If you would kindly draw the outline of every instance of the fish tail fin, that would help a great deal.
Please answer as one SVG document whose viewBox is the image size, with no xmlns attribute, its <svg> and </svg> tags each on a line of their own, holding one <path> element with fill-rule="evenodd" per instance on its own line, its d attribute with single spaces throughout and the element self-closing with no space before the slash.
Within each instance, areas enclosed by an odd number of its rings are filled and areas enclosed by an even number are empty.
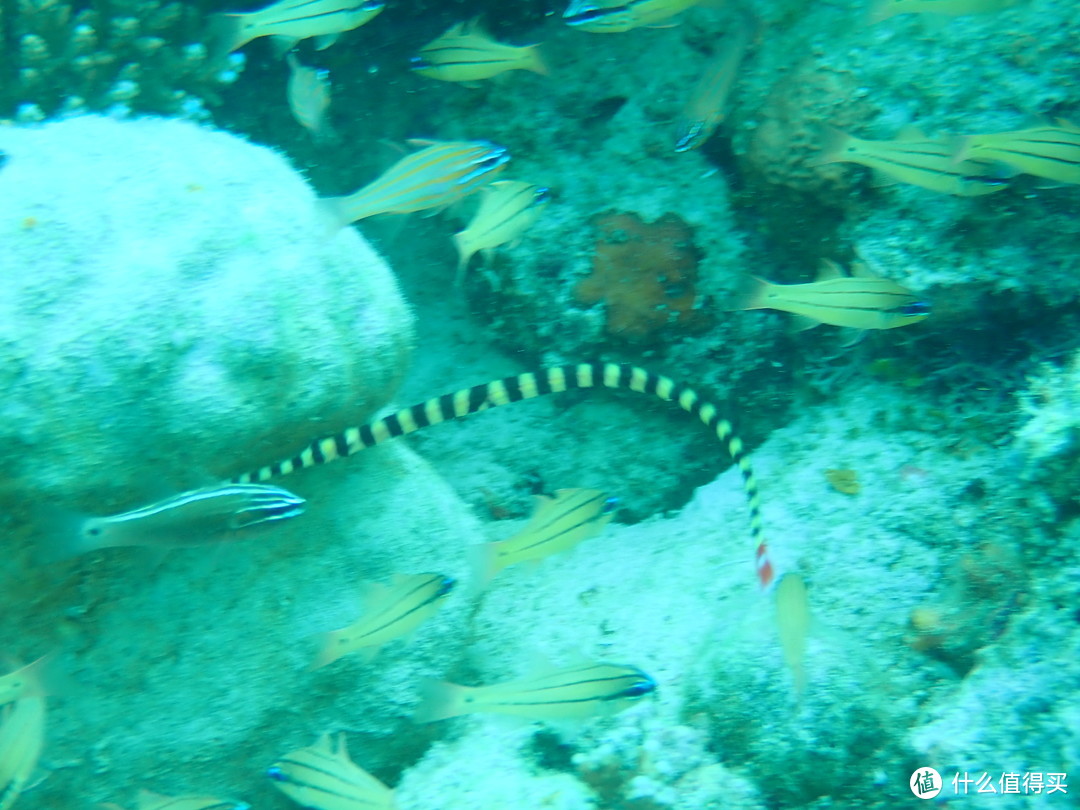
<svg viewBox="0 0 1080 810">
<path fill-rule="evenodd" d="M 33 697 L 60 696 L 72 695 L 75 691 L 75 684 L 68 675 L 57 664 L 59 650 L 54 650 L 37 659 L 22 670 L 24 679 L 29 683 L 23 696 Z"/>
<path fill-rule="evenodd" d="M 96 526 L 98 519 L 77 513 L 60 510 L 51 509 L 34 516 L 34 522 L 39 534 L 37 548 L 34 555 L 35 562 L 40 565 L 46 565 L 70 559 L 99 547 L 93 539 L 100 534 L 100 527 Z"/>
<path fill-rule="evenodd" d="M 867 7 L 864 20 L 866 26 L 874 25 L 891 17 L 895 14 L 889 7 L 895 0 L 871 0 Z"/>
<path fill-rule="evenodd" d="M 525 65 L 526 69 L 541 75 L 546 76 L 550 76 L 550 71 L 542 55 L 539 44 L 530 46 L 529 57 Z"/>
<path fill-rule="evenodd" d="M 461 232 L 453 235 L 453 240 L 459 256 L 455 277 L 455 286 L 459 288 L 461 287 L 471 259 L 475 252 L 468 249 Z"/>
<path fill-rule="evenodd" d="M 850 136 L 844 131 L 832 126 L 827 126 L 822 130 L 820 151 L 817 155 L 805 161 L 805 166 L 814 167 L 843 161 L 842 151 Z"/>
<path fill-rule="evenodd" d="M 463 707 L 464 696 L 470 689 L 453 683 L 431 679 L 427 679 L 421 683 L 420 691 L 421 695 L 421 702 L 413 714 L 413 722 L 417 724 L 427 723 L 458 716 L 467 712 Z"/>
<path fill-rule="evenodd" d="M 738 311 L 768 308 L 765 298 L 772 284 L 760 277 L 748 275 L 743 278 L 729 305 L 725 307 L 725 311 Z"/>
<path fill-rule="evenodd" d="M 340 657 L 336 652 L 333 644 L 334 632 L 328 632 L 315 634 L 314 638 L 318 643 L 318 650 L 315 656 L 307 668 L 309 672 L 317 670 L 328 665 Z"/>
<path fill-rule="evenodd" d="M 467 552 L 471 572 L 470 593 L 478 593 L 483 591 L 502 568 L 498 561 L 497 554 L 499 542 L 472 545 Z"/>
<path fill-rule="evenodd" d="M 320 197 L 315 202 L 317 218 L 325 227 L 329 234 L 335 234 L 351 222 L 346 204 L 348 197 Z"/>
<path fill-rule="evenodd" d="M 224 60 L 232 53 L 252 40 L 245 32 L 244 15 L 240 14 L 219 13 L 210 16 L 209 21 L 210 58 L 212 63 Z"/>
</svg>

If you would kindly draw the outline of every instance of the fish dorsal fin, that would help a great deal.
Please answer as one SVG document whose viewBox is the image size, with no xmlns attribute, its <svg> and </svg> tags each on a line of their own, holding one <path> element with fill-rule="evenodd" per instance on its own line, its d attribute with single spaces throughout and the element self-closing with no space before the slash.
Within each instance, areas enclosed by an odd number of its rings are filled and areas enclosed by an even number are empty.
<svg viewBox="0 0 1080 810">
<path fill-rule="evenodd" d="M 345 731 L 339 731 L 337 738 L 337 745 L 336 756 L 344 762 L 352 764 L 347 747 L 347 741 Z"/>
<path fill-rule="evenodd" d="M 822 259 L 819 263 L 817 274 L 815 278 L 815 282 L 820 282 L 832 280 L 845 277 L 845 274 L 839 264 L 829 259 Z"/>
<path fill-rule="evenodd" d="M 523 679 L 530 679 L 547 677 L 560 670 L 551 660 L 550 658 L 538 650 L 533 650 L 529 652 L 528 661 L 523 674 Z"/>
<path fill-rule="evenodd" d="M 557 503 L 557 498 L 542 494 L 533 495 L 533 509 L 529 519 L 529 526 L 539 519 Z"/>
<path fill-rule="evenodd" d="M 849 267 L 850 276 L 861 278 L 880 278 L 869 267 L 864 261 L 857 259 L 852 261 Z"/>
<path fill-rule="evenodd" d="M 311 748 L 327 752 L 332 755 L 335 753 L 335 748 L 332 735 L 328 732 L 323 732 L 318 738 Z"/>
<path fill-rule="evenodd" d="M 405 143 L 409 146 L 418 149 L 437 145 L 444 142 L 439 140 L 418 138 L 406 139 Z"/>
<path fill-rule="evenodd" d="M 383 583 L 372 581 L 366 581 L 361 583 L 359 592 L 360 602 L 363 609 L 369 610 L 378 605 L 386 600 L 390 592 L 390 588 Z"/>
<path fill-rule="evenodd" d="M 907 124 L 899 131 L 897 141 L 920 141 L 927 140 L 925 133 L 917 125 L 911 124 Z"/>
<path fill-rule="evenodd" d="M 156 807 L 160 807 L 171 799 L 171 797 L 145 789 L 140 789 L 136 798 L 136 805 L 138 810 L 152 810 Z"/>
</svg>

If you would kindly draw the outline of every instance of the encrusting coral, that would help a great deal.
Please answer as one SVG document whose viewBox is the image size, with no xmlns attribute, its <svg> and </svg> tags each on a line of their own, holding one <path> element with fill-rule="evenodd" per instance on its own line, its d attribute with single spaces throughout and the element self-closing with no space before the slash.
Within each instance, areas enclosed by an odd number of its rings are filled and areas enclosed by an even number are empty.
<svg viewBox="0 0 1080 810">
<path fill-rule="evenodd" d="M 216 89 L 234 80 L 244 61 L 238 55 L 223 61 L 212 60 L 204 40 L 204 15 L 200 5 L 162 0 L 117 0 L 76 11 L 72 4 L 56 0 L 18 0 L 14 12 L 0 16 L 0 32 L 9 46 L 0 51 L 0 114 L 34 122 L 55 115 L 97 110 L 132 111 L 177 114 L 198 118 L 204 111 L 204 102 L 216 103 Z"/>
<path fill-rule="evenodd" d="M 592 274 L 575 285 L 574 296 L 579 303 L 588 305 L 603 301 L 606 305 L 606 333 L 636 343 L 655 341 L 667 330 L 698 331 L 708 326 L 708 318 L 701 309 L 695 308 L 698 298 L 695 286 L 698 275 L 699 252 L 693 243 L 693 231 L 681 218 L 669 212 L 652 223 L 646 223 L 635 213 L 608 213 L 594 221 L 600 233 L 597 242 Z"/>
</svg>

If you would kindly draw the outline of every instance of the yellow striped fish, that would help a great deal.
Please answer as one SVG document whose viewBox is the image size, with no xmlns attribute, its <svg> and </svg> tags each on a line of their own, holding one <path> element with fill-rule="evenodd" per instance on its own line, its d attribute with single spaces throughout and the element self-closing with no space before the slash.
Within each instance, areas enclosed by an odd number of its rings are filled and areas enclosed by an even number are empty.
<svg viewBox="0 0 1080 810">
<path fill-rule="evenodd" d="M 330 85 L 327 71 L 302 65 L 293 53 L 288 53 L 287 58 L 290 74 L 287 86 L 287 98 L 290 110 L 298 123 L 312 134 L 316 141 L 331 140 L 335 136 L 328 119 L 328 110 L 330 103 Z"/>
<path fill-rule="evenodd" d="M 345 734 L 340 733 L 336 748 L 329 734 L 323 734 L 314 745 L 292 751 L 273 764 L 266 772 L 276 787 L 288 797 L 308 810 L 391 810 L 395 807 L 393 791 L 373 776 L 352 762 L 347 751 Z"/>
<path fill-rule="evenodd" d="M 567 25 L 592 33 L 620 33 L 644 26 L 652 26 L 698 4 L 702 0 L 573 0 L 563 14 L 563 20 Z"/>
<path fill-rule="evenodd" d="M 1080 128 L 1070 122 L 1059 119 L 1056 126 L 1042 125 L 1023 130 L 962 137 L 955 160 L 961 161 L 971 159 L 982 161 L 997 161 L 1019 172 L 1062 183 L 1080 184 Z"/>
<path fill-rule="evenodd" d="M 822 264 L 816 280 L 812 283 L 796 284 L 776 284 L 754 277 L 748 280 L 748 284 L 731 308 L 735 310 L 756 309 L 775 309 L 791 313 L 796 316 L 795 326 L 797 330 L 808 329 L 823 323 L 856 329 L 891 329 L 916 323 L 929 317 L 929 305 L 911 291 L 892 281 L 872 274 L 861 262 L 852 263 L 852 276 L 846 276 L 838 265 L 826 260 Z"/>
<path fill-rule="evenodd" d="M 553 554 L 568 550 L 584 540 L 597 535 L 612 518 L 617 501 L 599 490 L 585 489 L 563 489 L 555 492 L 554 497 L 543 495 L 535 496 L 535 509 L 528 523 L 522 531 L 505 540 L 473 547 L 474 576 L 478 585 L 485 584 L 504 568 L 526 561 L 537 561 Z"/>
<path fill-rule="evenodd" d="M 522 181 L 503 180 L 494 182 L 484 188 L 479 207 L 466 228 L 453 236 L 459 255 L 456 283 L 462 283 L 470 258 L 476 253 L 490 251 L 499 246 L 514 243 L 538 218 L 550 199 L 549 189 Z"/>
<path fill-rule="evenodd" d="M 490 183 L 504 168 L 510 157 L 505 148 L 483 141 L 445 142 L 409 141 L 413 145 L 430 144 L 401 159 L 372 182 L 350 195 L 341 197 L 320 198 L 319 205 L 337 228 L 377 214 L 396 213 L 401 214 L 446 207 Z"/>
<path fill-rule="evenodd" d="M 211 17 L 211 28 L 217 54 L 223 56 L 242 47 L 256 38 L 267 36 L 273 38 L 276 50 L 280 53 L 286 52 L 301 40 L 314 37 L 316 48 L 320 50 L 330 46 L 344 32 L 360 27 L 378 15 L 385 7 L 383 0 L 282 0 L 254 12 L 216 14 Z"/>
<path fill-rule="evenodd" d="M 59 687 L 58 680 L 53 674 L 57 652 L 52 652 L 41 657 L 35 661 L 8 674 L 0 677 L 0 705 L 10 703 L 24 697 L 43 697 L 57 692 Z"/>
<path fill-rule="evenodd" d="M 750 515 L 750 530 L 759 567 L 759 579 L 763 587 L 770 585 L 773 574 L 762 526 L 758 485 L 748 456 L 730 421 L 721 416 L 719 408 L 687 385 L 629 364 L 601 363 L 581 363 L 546 368 L 505 378 L 440 396 L 401 410 L 368 424 L 349 428 L 339 433 L 315 440 L 294 456 L 237 476 L 232 480 L 236 483 L 261 482 L 352 455 L 373 446 L 420 429 L 491 408 L 554 393 L 593 388 L 621 389 L 650 395 L 675 404 L 699 421 L 722 443 L 740 472 Z"/>
<path fill-rule="evenodd" d="M 317 669 L 353 652 L 364 651 L 366 660 L 373 658 L 384 643 L 408 635 L 438 610 L 455 585 L 455 579 L 441 574 L 426 573 L 413 575 L 396 575 L 389 587 L 376 583 L 365 583 L 362 595 L 364 613 L 357 621 L 346 627 L 322 635 L 322 646 L 310 668 Z"/>
<path fill-rule="evenodd" d="M 206 796 L 167 796 L 143 789 L 136 796 L 136 810 L 250 810 L 250 805 L 242 802 L 237 802 Z M 101 804 L 102 809 L 113 810 L 123 810 L 122 806 L 112 803 Z"/>
<path fill-rule="evenodd" d="M 955 16 L 996 12 L 1016 5 L 1022 0 L 879 0 L 871 4 L 869 19 L 871 24 L 902 14 L 913 14 Z"/>
<path fill-rule="evenodd" d="M 430 681 L 424 684 L 422 701 L 413 718 L 415 723 L 426 723 L 471 713 L 493 713 L 517 716 L 538 720 L 553 719 L 577 719 L 613 714 L 627 708 L 640 698 L 655 691 L 656 683 L 650 676 L 634 666 L 595 662 L 588 662 L 574 666 L 541 672 L 522 679 L 483 687 L 468 687 L 446 682 Z"/>
<path fill-rule="evenodd" d="M 44 554 L 45 559 L 62 559 L 102 548 L 132 546 L 183 547 L 237 538 L 240 533 L 259 525 L 293 517 L 303 513 L 305 500 L 277 486 L 226 483 L 183 493 L 134 510 L 110 516 L 89 518 L 78 521 L 74 530 L 55 530 L 43 540 L 48 544 Z"/>
<path fill-rule="evenodd" d="M 0 722 L 0 810 L 8 810 L 16 801 L 32 775 L 44 746 L 45 710 L 45 697 L 23 697 L 7 707 Z"/>
<path fill-rule="evenodd" d="M 676 126 L 676 140 L 675 151 L 682 152 L 697 148 L 706 142 L 724 118 L 724 110 L 740 65 L 756 34 L 757 26 L 748 19 L 742 19 L 722 42 L 716 54 L 692 90 L 680 113 Z"/>
<path fill-rule="evenodd" d="M 510 70 L 527 70 L 546 75 L 547 70 L 540 56 L 537 45 L 515 46 L 496 41 L 475 21 L 457 23 L 437 38 L 423 47 L 411 61 L 411 70 L 423 76 L 449 82 L 473 82 L 490 78 Z"/>
<path fill-rule="evenodd" d="M 808 161 L 806 165 L 815 166 L 839 162 L 854 162 L 872 169 L 878 185 L 894 182 L 908 183 L 941 193 L 963 196 L 978 196 L 996 192 L 1006 188 L 1007 180 L 995 174 L 992 164 L 973 160 L 955 161 L 954 150 L 947 139 L 930 139 L 913 130 L 895 141 L 876 141 L 859 139 L 837 130 L 833 130 L 820 156 Z"/>
<path fill-rule="evenodd" d="M 780 578 L 775 593 L 776 615 L 778 635 L 784 660 L 792 672 L 795 694 L 800 697 L 804 692 L 806 685 L 806 677 L 804 664 L 807 638 L 811 621 L 808 596 L 804 580 L 799 574 L 789 573 Z"/>
</svg>

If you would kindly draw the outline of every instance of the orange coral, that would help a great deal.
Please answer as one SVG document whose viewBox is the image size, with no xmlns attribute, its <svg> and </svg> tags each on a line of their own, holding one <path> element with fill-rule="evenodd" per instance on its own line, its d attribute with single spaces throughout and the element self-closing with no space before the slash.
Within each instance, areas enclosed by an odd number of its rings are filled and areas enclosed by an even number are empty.
<svg viewBox="0 0 1080 810">
<path fill-rule="evenodd" d="M 576 285 L 574 295 L 578 303 L 591 305 L 604 300 L 607 308 L 606 332 L 637 344 L 657 339 L 662 331 L 670 329 L 697 331 L 707 326 L 708 320 L 702 310 L 694 309 L 699 253 L 692 241 L 693 231 L 679 216 L 667 213 L 652 223 L 646 223 L 634 213 L 608 213 L 593 221 L 600 233 L 597 242 L 592 274 Z"/>
</svg>

